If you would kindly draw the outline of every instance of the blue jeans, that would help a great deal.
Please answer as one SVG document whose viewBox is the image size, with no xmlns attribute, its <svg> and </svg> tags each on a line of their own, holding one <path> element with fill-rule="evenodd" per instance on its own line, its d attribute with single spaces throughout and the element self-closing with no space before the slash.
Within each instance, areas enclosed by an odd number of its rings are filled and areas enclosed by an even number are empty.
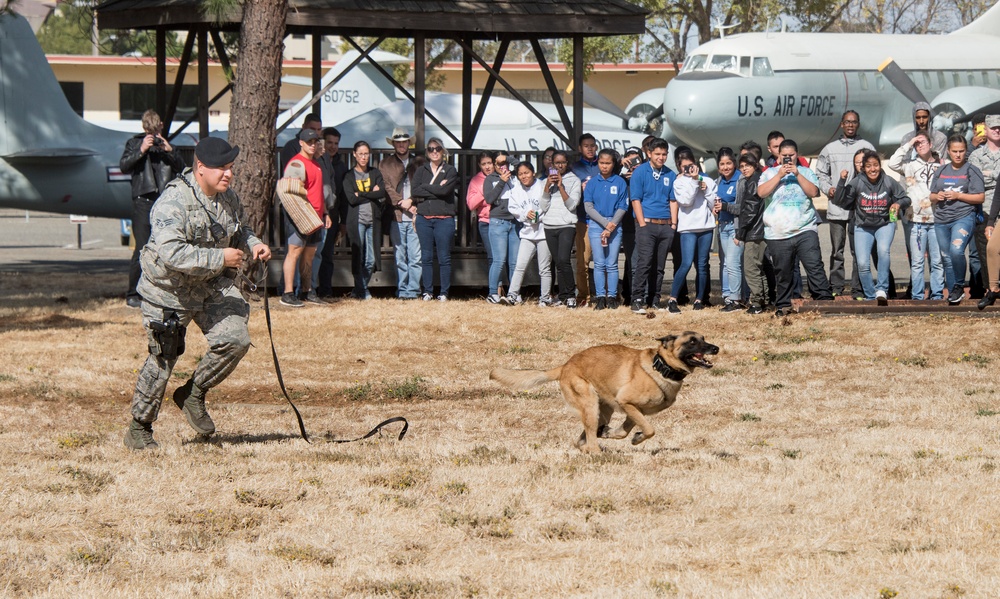
<svg viewBox="0 0 1000 599">
<path fill-rule="evenodd" d="M 703 299 L 709 275 L 709 258 L 714 230 L 698 232 L 680 232 L 681 260 L 674 277 L 671 289 L 671 296 L 676 299 L 693 263 L 696 269 L 696 299 Z"/>
<path fill-rule="evenodd" d="M 742 261 L 744 246 L 735 244 L 735 222 L 720 222 L 719 233 L 724 259 L 724 276 L 721 277 L 723 296 L 726 301 L 742 301 Z"/>
<path fill-rule="evenodd" d="M 605 229 L 596 223 L 590 222 L 588 226 L 588 235 L 591 245 L 594 264 L 595 297 L 617 297 L 619 278 L 618 257 L 622 240 L 622 234 L 621 227 L 617 227 L 609 238 L 607 247 L 601 245 L 601 234 Z"/>
<path fill-rule="evenodd" d="M 912 223 L 910 227 L 910 243 L 912 299 L 920 299 L 924 296 L 925 286 L 924 272 L 925 261 L 924 257 L 926 252 L 930 269 L 930 294 L 927 299 L 943 300 L 944 270 L 934 224 Z"/>
<path fill-rule="evenodd" d="M 487 258 L 487 267 L 489 268 L 492 263 L 492 243 L 489 234 L 489 222 L 478 221 L 478 231 L 480 239 L 483 244 Z"/>
<path fill-rule="evenodd" d="M 889 284 L 890 249 L 896 228 L 896 222 L 890 222 L 878 227 L 860 226 L 855 226 L 855 239 L 856 257 L 861 285 L 867 300 L 875 300 L 877 290 L 888 294 Z M 877 282 L 873 284 L 871 272 L 871 254 L 873 245 L 877 247 Z"/>
<path fill-rule="evenodd" d="M 419 296 L 422 270 L 421 262 L 422 256 L 419 242 L 413 221 L 394 222 L 390 232 L 390 237 L 395 249 L 395 260 L 397 272 L 397 297 L 411 299 Z"/>
<path fill-rule="evenodd" d="M 355 283 L 352 295 L 356 298 L 361 299 L 366 299 L 372 297 L 367 287 L 373 274 L 374 262 L 373 235 L 373 226 L 370 224 L 359 224 L 358 227 L 359 238 L 361 242 L 360 248 L 358 248 L 359 254 L 356 264 L 356 270 L 353 274 Z"/>
<path fill-rule="evenodd" d="M 973 236 L 975 214 L 970 214 L 951 223 L 935 223 L 934 227 L 938 242 L 940 254 L 942 259 L 947 288 L 952 295 L 956 296 L 964 292 L 966 268 L 965 250 Z"/>
<path fill-rule="evenodd" d="M 450 290 L 451 274 L 451 250 L 455 235 L 455 217 L 439 218 L 427 218 L 422 215 L 416 215 L 416 228 L 422 255 L 422 292 L 433 295 L 433 261 L 436 253 L 439 269 L 440 295 L 447 296 Z"/>
<path fill-rule="evenodd" d="M 507 266 L 508 276 L 511 275 L 516 264 L 520 241 L 518 233 L 519 229 L 515 221 L 491 218 L 489 225 L 489 239 L 491 246 L 491 251 L 489 275 L 489 295 L 497 294 L 503 268 Z"/>
</svg>

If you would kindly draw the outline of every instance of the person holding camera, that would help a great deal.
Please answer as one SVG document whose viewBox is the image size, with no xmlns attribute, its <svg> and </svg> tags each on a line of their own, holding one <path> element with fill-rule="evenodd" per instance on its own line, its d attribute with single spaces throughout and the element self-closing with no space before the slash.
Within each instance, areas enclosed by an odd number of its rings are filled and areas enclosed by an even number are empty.
<svg viewBox="0 0 1000 599">
<path fill-rule="evenodd" d="M 576 209 L 582 199 L 581 181 L 569 169 L 569 157 L 565 151 L 558 150 L 553 153 L 552 164 L 540 201 L 544 231 L 550 254 L 554 260 L 558 286 L 558 298 L 552 305 L 562 305 L 568 308 L 576 308 L 574 269 L 571 257 L 575 241 L 577 217 Z"/>
<path fill-rule="evenodd" d="M 138 288 L 142 298 L 142 322 L 147 334 L 149 354 L 138 375 L 131 404 L 131 421 L 124 438 L 125 447 L 137 450 L 158 448 L 151 426 L 157 419 L 167 385 L 178 357 L 184 353 L 186 329 L 193 321 L 205 335 L 207 346 L 188 380 L 174 391 L 173 400 L 199 435 L 213 435 L 216 426 L 204 407 L 207 390 L 220 384 L 236 367 L 251 345 L 248 324 L 250 306 L 235 284 L 236 273 L 247 257 L 265 262 L 271 258 L 271 249 L 243 224 L 245 216 L 239 197 L 230 188 L 234 164 L 240 147 L 231 147 L 225 140 L 208 137 L 196 144 L 194 165 L 168 184 L 151 212 L 153 223 L 149 241 L 141 253 L 142 270 Z"/>
<path fill-rule="evenodd" d="M 676 151 L 676 165 L 681 174 L 674 183 L 674 197 L 676 201 L 671 207 L 677 232 L 680 236 L 681 254 L 681 264 L 675 273 L 667 306 L 668 313 L 675 314 L 681 312 L 676 301 L 692 265 L 696 267 L 696 296 L 692 309 L 701 311 L 705 306 L 703 299 L 708 297 L 709 266 L 710 253 L 716 222 L 717 185 L 714 180 L 701 174 L 699 167 L 690 148 L 682 147 Z"/>
<path fill-rule="evenodd" d="M 761 175 L 757 189 L 758 196 L 764 200 L 764 237 L 773 260 L 776 280 L 776 316 L 784 316 L 795 312 L 791 304 L 794 271 L 800 261 L 806 270 L 809 288 L 813 294 L 813 300 L 833 300 L 829 280 L 824 269 L 818 236 L 818 220 L 811 198 L 819 195 L 819 181 L 812 169 L 799 165 L 796 142 L 790 139 L 783 139 L 778 148 L 779 162 Z"/>
<path fill-rule="evenodd" d="M 142 116 L 143 133 L 135 135 L 127 141 L 120 162 L 120 168 L 123 173 L 131 175 L 132 196 L 133 200 L 132 231 L 135 247 L 130 261 L 128 289 L 126 295 L 127 306 L 131 308 L 141 308 L 141 299 L 136 289 L 141 273 L 140 254 L 150 238 L 150 212 L 154 203 L 163 191 L 167 183 L 186 167 L 179 152 L 162 135 L 163 124 L 157 111 L 149 109 Z"/>
</svg>

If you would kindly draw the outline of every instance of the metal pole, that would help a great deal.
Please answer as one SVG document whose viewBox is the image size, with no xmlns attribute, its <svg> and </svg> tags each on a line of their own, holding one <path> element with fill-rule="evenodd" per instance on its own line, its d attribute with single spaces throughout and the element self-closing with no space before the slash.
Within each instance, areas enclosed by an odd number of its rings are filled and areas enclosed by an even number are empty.
<svg viewBox="0 0 1000 599">
<path fill-rule="evenodd" d="M 425 38 L 423 34 L 418 33 L 414 39 L 414 76 L 415 91 L 414 112 L 415 134 L 415 147 L 421 152 L 425 145 L 425 91 L 426 65 Z"/>
<path fill-rule="evenodd" d="M 82 223 L 77 223 L 77 239 L 78 243 L 77 245 L 78 249 L 82 249 Z"/>
</svg>

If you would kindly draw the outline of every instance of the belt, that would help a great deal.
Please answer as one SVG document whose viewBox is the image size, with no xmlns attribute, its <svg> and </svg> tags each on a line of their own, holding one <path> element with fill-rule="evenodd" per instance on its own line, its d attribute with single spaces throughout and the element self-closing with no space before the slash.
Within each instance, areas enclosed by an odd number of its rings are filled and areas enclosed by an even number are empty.
<svg viewBox="0 0 1000 599">
<path fill-rule="evenodd" d="M 671 224 L 670 219 L 644 218 L 644 220 L 648 223 L 660 225 L 667 225 Z"/>
</svg>

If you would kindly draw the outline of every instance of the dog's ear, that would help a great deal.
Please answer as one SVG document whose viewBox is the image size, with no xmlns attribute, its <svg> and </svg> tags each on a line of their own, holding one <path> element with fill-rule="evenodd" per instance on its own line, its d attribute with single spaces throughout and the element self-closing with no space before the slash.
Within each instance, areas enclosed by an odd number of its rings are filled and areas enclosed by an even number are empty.
<svg viewBox="0 0 1000 599">
<path fill-rule="evenodd" d="M 669 335 L 656 339 L 665 347 L 669 347 L 672 342 L 678 338 L 674 335 Z"/>
</svg>

